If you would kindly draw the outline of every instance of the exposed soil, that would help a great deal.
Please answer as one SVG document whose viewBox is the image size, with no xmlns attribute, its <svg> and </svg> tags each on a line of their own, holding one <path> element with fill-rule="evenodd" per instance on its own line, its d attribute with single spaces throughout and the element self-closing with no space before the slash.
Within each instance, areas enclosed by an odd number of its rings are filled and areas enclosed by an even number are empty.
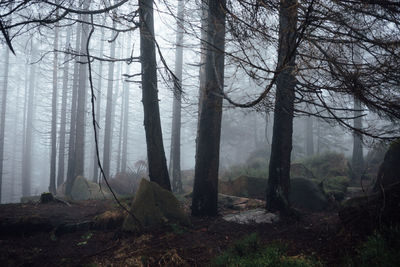
<svg viewBox="0 0 400 267">
<path fill-rule="evenodd" d="M 318 258 L 327 266 L 340 266 L 344 256 L 352 256 L 355 252 L 354 248 L 359 241 L 357 237 L 352 235 L 342 227 L 336 212 L 305 213 L 301 215 L 299 220 L 283 220 L 274 224 L 242 225 L 232 222 L 225 222 L 221 217 L 213 218 L 192 218 L 192 227 L 184 228 L 174 225 L 165 226 L 157 229 L 149 229 L 143 235 L 124 233 L 117 228 L 108 230 L 98 226 L 94 221 L 94 217 L 108 210 L 118 210 L 117 204 L 110 200 L 73 202 L 70 207 L 62 203 L 36 204 L 14 204 L 0 205 L 0 266 L 139 266 L 205 266 L 215 257 L 219 255 L 229 244 L 245 235 L 256 232 L 265 244 L 277 241 L 285 242 L 288 246 L 290 255 L 311 255 Z M 224 214 L 235 211 L 223 210 Z"/>
</svg>

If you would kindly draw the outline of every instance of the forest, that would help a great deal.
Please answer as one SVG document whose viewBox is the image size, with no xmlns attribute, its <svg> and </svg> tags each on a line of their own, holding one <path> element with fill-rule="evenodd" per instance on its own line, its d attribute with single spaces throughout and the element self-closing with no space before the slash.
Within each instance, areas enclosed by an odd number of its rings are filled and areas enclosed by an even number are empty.
<svg viewBox="0 0 400 267">
<path fill-rule="evenodd" d="M 373 266 L 399 266 L 400 257 L 400 2 L 394 0 L 30 0 L 1 0 L 0 8 L 0 266 Z"/>
</svg>

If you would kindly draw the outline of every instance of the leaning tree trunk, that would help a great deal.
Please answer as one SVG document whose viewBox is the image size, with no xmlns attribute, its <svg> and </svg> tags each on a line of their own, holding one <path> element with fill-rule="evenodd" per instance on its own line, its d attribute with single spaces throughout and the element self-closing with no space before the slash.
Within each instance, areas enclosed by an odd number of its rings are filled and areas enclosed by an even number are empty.
<svg viewBox="0 0 400 267">
<path fill-rule="evenodd" d="M 225 0 L 210 0 L 208 8 L 207 33 L 207 45 L 205 75 L 205 89 L 201 103 L 196 150 L 195 178 L 194 182 L 192 208 L 192 215 L 197 216 L 215 216 L 217 212 L 218 179 L 219 155 L 221 128 L 222 109 L 224 74 L 224 55 L 225 33 Z"/>
<path fill-rule="evenodd" d="M 270 211 L 287 211 L 289 205 L 288 200 L 290 185 L 290 159 L 292 147 L 293 120 L 294 112 L 294 101 L 296 80 L 294 75 L 295 67 L 296 27 L 297 21 L 297 0 L 281 0 L 279 14 L 279 35 L 278 58 L 278 71 L 280 71 L 276 83 L 276 95 L 274 115 L 274 121 L 270 160 L 268 185 L 266 195 L 266 208 Z"/>
<path fill-rule="evenodd" d="M 142 72 L 142 99 L 144 110 L 144 124 L 146 136 L 149 176 L 151 181 L 158 183 L 162 187 L 170 191 L 171 188 L 165 155 L 164 145 L 163 145 L 159 106 L 158 100 L 157 77 L 156 55 L 155 46 L 154 24 L 153 15 L 153 0 L 139 0 L 140 32 L 140 48 Z"/>
<path fill-rule="evenodd" d="M 59 135 L 59 146 L 58 165 L 57 182 L 57 186 L 61 186 L 64 182 L 65 154 L 65 146 L 66 124 L 67 102 L 68 95 L 69 67 L 69 55 L 70 54 L 66 53 L 64 58 L 63 83 L 62 91 L 61 112 L 60 126 Z M 71 28 L 69 27 L 67 31 L 66 42 L 66 49 L 69 49 L 70 43 Z"/>
<path fill-rule="evenodd" d="M 53 79 L 52 102 L 52 109 L 51 132 L 51 144 L 50 167 L 50 177 L 49 192 L 56 194 L 56 169 L 57 147 L 57 90 L 58 76 L 57 78 L 58 73 L 57 68 L 58 70 L 58 34 L 59 32 L 58 23 L 56 23 L 55 28 L 55 33 L 53 49 L 54 49 L 53 68 Z"/>
<path fill-rule="evenodd" d="M 184 16 L 184 0 L 178 0 L 177 28 L 176 43 L 175 68 L 175 74 L 177 79 L 174 84 L 173 114 L 172 123 L 171 139 L 170 158 L 170 173 L 172 176 L 172 188 L 174 192 L 182 193 L 181 171 L 181 167 L 180 163 L 181 159 L 181 151 L 180 147 L 181 145 L 180 141 L 181 137 L 181 106 L 182 84 L 182 76 L 183 54 L 183 36 L 184 30 L 183 26 Z"/>
<path fill-rule="evenodd" d="M 2 193 L 3 185 L 2 187 L 3 173 L 4 148 L 5 127 L 6 109 L 7 100 L 8 82 L 9 60 L 9 50 L 7 47 L 5 53 L 4 69 L 4 73 L 3 80 L 1 108 L 0 129 L 0 204 L 2 200 Z"/>
<path fill-rule="evenodd" d="M 358 182 L 361 178 L 362 173 L 364 166 L 363 150 L 362 143 L 362 137 L 361 133 L 354 131 L 353 134 L 353 149 L 352 160 L 353 180 Z M 362 117 L 361 104 L 360 100 L 355 97 L 354 98 L 354 128 L 360 130 L 362 129 Z"/>
</svg>

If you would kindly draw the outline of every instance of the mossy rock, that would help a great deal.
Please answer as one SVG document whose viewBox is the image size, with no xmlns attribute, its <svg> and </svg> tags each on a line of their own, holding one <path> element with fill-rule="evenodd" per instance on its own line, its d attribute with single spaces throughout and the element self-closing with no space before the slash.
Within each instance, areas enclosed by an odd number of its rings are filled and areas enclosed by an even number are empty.
<svg viewBox="0 0 400 267">
<path fill-rule="evenodd" d="M 241 197 L 261 199 L 265 199 L 265 194 L 268 180 L 263 178 L 253 177 L 244 175 L 237 178 L 232 181 L 223 181 L 219 180 L 219 193 L 235 196 Z"/>
<path fill-rule="evenodd" d="M 376 192 L 386 188 L 396 183 L 400 182 L 400 139 L 396 139 L 391 145 L 385 155 L 384 160 L 380 167 L 375 185 L 373 190 Z"/>
<path fill-rule="evenodd" d="M 314 179 L 315 177 L 312 171 L 305 166 L 304 164 L 300 163 L 292 163 L 290 167 L 290 176 L 294 178 L 301 178 Z"/>
<path fill-rule="evenodd" d="M 181 207 L 179 202 L 171 192 L 162 188 L 157 184 L 144 179 L 142 179 L 131 207 L 131 212 L 138 221 L 140 225 L 133 219 L 131 215 L 128 214 L 123 224 L 123 230 L 133 232 L 139 231 L 143 228 L 152 227 L 166 223 L 175 223 L 183 225 L 189 225 L 190 223 L 188 216 L 186 215 Z"/>
<path fill-rule="evenodd" d="M 314 182 L 310 180 L 303 178 L 295 178 L 291 180 L 291 187 L 289 195 L 289 201 L 292 206 L 296 208 L 305 209 L 311 211 L 321 211 L 328 207 L 328 199 L 323 190 L 321 186 Z"/>
<path fill-rule="evenodd" d="M 73 200 L 77 200 L 102 199 L 108 199 L 112 198 L 112 196 L 108 189 L 104 185 L 100 190 L 100 186 L 96 183 L 86 180 L 85 178 L 81 176 L 77 176 L 72 187 L 71 192 L 71 197 Z"/>
<path fill-rule="evenodd" d="M 341 176 L 349 176 L 350 169 L 349 168 L 349 163 L 343 154 L 330 152 L 324 154 L 311 157 L 306 159 L 302 162 L 308 169 L 312 171 L 316 178 L 320 179 L 324 179 L 332 177 Z"/>
</svg>

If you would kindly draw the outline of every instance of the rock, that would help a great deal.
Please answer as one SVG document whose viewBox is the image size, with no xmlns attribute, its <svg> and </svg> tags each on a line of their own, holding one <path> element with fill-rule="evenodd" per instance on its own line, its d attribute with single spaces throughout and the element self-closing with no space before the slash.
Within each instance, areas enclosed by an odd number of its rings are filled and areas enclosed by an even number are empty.
<svg viewBox="0 0 400 267">
<path fill-rule="evenodd" d="M 376 192 L 386 188 L 396 183 L 400 182 L 400 139 L 396 139 L 390 146 L 388 150 L 385 155 L 384 160 L 380 167 L 375 185 L 372 191 Z"/>
<path fill-rule="evenodd" d="M 71 194 L 71 198 L 74 200 L 79 200 L 100 199 L 110 198 L 112 197 L 110 193 L 107 189 L 109 189 L 103 186 L 100 190 L 100 186 L 96 183 L 86 180 L 84 177 L 80 176 L 76 177 L 76 178 L 72 187 Z"/>
<path fill-rule="evenodd" d="M 382 141 L 377 143 L 369 150 L 367 155 L 365 159 L 365 164 L 366 168 L 364 176 L 368 179 L 373 180 L 375 180 L 378 174 L 379 168 L 382 163 L 384 160 L 385 155 L 389 147 L 389 145 L 385 142 Z"/>
<path fill-rule="evenodd" d="M 312 171 L 313 175 L 319 179 L 326 179 L 331 177 L 344 176 L 349 176 L 350 170 L 348 161 L 343 154 L 333 153 L 326 153 L 321 155 L 312 157 L 307 159 L 303 163 L 308 169 Z M 303 177 L 306 178 L 308 177 Z"/>
<path fill-rule="evenodd" d="M 127 196 L 132 195 L 134 194 L 136 190 L 138 185 L 138 181 L 137 178 L 132 175 L 127 174 L 129 173 L 123 173 L 121 172 L 116 174 L 114 178 L 108 180 L 109 184 L 114 191 L 116 193 L 123 196 Z M 102 186 L 103 187 L 107 187 L 107 186 L 103 181 Z"/>
<path fill-rule="evenodd" d="M 265 201 L 261 200 L 248 198 L 232 196 L 228 195 L 220 194 L 218 194 L 218 206 L 221 208 L 225 208 L 237 210 L 241 210 L 259 208 L 265 207 Z"/>
<path fill-rule="evenodd" d="M 328 207 L 328 200 L 322 188 L 316 183 L 310 180 L 302 178 L 291 179 L 291 189 L 289 195 L 289 201 L 293 207 L 297 208 L 304 209 L 311 211 L 320 211 Z"/>
<path fill-rule="evenodd" d="M 393 184 L 386 186 L 383 191 L 380 191 L 373 193 L 366 194 L 349 199 L 343 203 L 342 207 L 339 212 L 339 217 L 344 225 L 352 229 L 357 232 L 365 234 L 370 234 L 377 229 L 381 229 L 385 226 L 389 226 L 398 225 L 400 222 L 400 182 L 398 182 Z"/>
<path fill-rule="evenodd" d="M 241 176 L 231 181 L 219 181 L 219 192 L 223 194 L 236 196 L 241 197 L 261 199 L 261 200 L 265 199 L 265 194 L 267 186 L 267 179 L 247 176 Z"/>
<path fill-rule="evenodd" d="M 315 177 L 312 171 L 305 166 L 304 164 L 300 163 L 292 163 L 290 169 L 290 176 L 293 178 L 300 178 L 315 179 Z"/>
<path fill-rule="evenodd" d="M 279 219 L 278 215 L 277 215 L 273 213 L 268 213 L 265 209 L 257 208 L 259 209 L 254 209 L 245 211 L 235 214 L 231 214 L 225 215 L 222 219 L 226 221 L 235 222 L 241 224 L 253 224 L 266 223 L 270 223 L 277 222 Z"/>
<path fill-rule="evenodd" d="M 136 232 L 143 228 L 155 226 L 167 223 L 177 223 L 183 225 L 189 225 L 190 223 L 188 216 L 183 211 L 179 202 L 171 192 L 160 187 L 158 184 L 142 179 L 131 207 L 131 212 L 139 222 L 140 225 L 128 214 L 123 224 L 123 230 L 132 232 Z"/>
</svg>

